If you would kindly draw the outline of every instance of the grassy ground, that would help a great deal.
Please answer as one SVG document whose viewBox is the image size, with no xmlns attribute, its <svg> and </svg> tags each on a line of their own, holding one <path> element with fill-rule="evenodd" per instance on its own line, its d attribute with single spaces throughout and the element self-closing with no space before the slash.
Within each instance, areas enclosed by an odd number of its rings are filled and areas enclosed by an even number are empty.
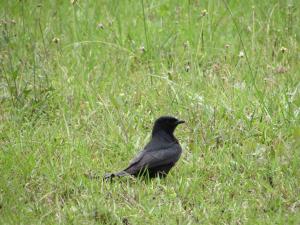
<svg viewBox="0 0 300 225">
<path fill-rule="evenodd" d="M 0 224 L 227 224 L 300 224 L 300 67 L 299 63 L 300 21 L 299 1 L 218 1 L 149 0 L 139 1 L 119 0 L 103 1 L 13 1 L 1 0 L 0 149 Z M 186 120 L 187 124 L 178 128 L 176 134 L 184 150 L 182 157 L 167 179 L 147 181 L 125 179 L 110 183 L 88 179 L 84 174 L 102 174 L 124 168 L 136 153 L 149 139 L 152 124 L 157 117 L 168 114 Z"/>
</svg>

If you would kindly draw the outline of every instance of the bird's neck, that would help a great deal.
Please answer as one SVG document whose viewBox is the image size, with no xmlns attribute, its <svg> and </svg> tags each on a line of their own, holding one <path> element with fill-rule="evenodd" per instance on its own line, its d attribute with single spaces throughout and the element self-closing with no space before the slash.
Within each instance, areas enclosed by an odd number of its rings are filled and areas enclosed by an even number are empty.
<svg viewBox="0 0 300 225">
<path fill-rule="evenodd" d="M 177 140 L 172 132 L 171 134 L 163 130 L 161 130 L 159 131 L 153 132 L 152 135 L 152 139 L 156 139 L 161 141 L 170 142 L 177 142 Z"/>
</svg>

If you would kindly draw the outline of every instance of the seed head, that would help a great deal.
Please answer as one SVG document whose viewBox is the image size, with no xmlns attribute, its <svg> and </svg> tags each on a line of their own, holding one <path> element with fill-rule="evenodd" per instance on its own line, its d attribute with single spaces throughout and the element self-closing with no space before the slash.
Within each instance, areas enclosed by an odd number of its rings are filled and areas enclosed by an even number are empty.
<svg viewBox="0 0 300 225">
<path fill-rule="evenodd" d="M 244 58 L 245 55 L 243 51 L 240 51 L 239 53 L 239 57 L 242 58 Z"/>
</svg>

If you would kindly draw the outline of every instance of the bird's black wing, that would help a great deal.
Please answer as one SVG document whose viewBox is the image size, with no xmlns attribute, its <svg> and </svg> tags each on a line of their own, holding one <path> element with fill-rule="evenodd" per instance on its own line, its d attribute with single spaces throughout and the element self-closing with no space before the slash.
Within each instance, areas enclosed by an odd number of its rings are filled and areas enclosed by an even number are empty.
<svg viewBox="0 0 300 225">
<path fill-rule="evenodd" d="M 145 149 L 141 151 L 134 157 L 136 158 L 133 158 L 130 162 L 128 167 L 130 167 L 138 163 L 143 157 L 146 153 L 147 151 L 147 149 Z"/>
<path fill-rule="evenodd" d="M 146 148 L 137 155 L 131 162 L 129 166 L 123 171 L 125 171 L 130 174 L 135 174 L 139 173 L 142 169 L 148 168 L 149 169 L 166 165 L 172 164 L 174 165 L 178 160 L 181 154 L 182 150 L 179 144 L 175 143 L 173 143 L 158 149 L 148 149 Z"/>
</svg>

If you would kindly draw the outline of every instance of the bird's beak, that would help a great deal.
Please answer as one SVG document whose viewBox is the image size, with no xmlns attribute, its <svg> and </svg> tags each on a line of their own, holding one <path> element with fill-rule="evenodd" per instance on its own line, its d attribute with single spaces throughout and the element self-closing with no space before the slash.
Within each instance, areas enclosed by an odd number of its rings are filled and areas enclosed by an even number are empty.
<svg viewBox="0 0 300 225">
<path fill-rule="evenodd" d="M 179 120 L 176 122 L 176 125 L 178 125 L 186 122 L 183 120 Z"/>
</svg>

